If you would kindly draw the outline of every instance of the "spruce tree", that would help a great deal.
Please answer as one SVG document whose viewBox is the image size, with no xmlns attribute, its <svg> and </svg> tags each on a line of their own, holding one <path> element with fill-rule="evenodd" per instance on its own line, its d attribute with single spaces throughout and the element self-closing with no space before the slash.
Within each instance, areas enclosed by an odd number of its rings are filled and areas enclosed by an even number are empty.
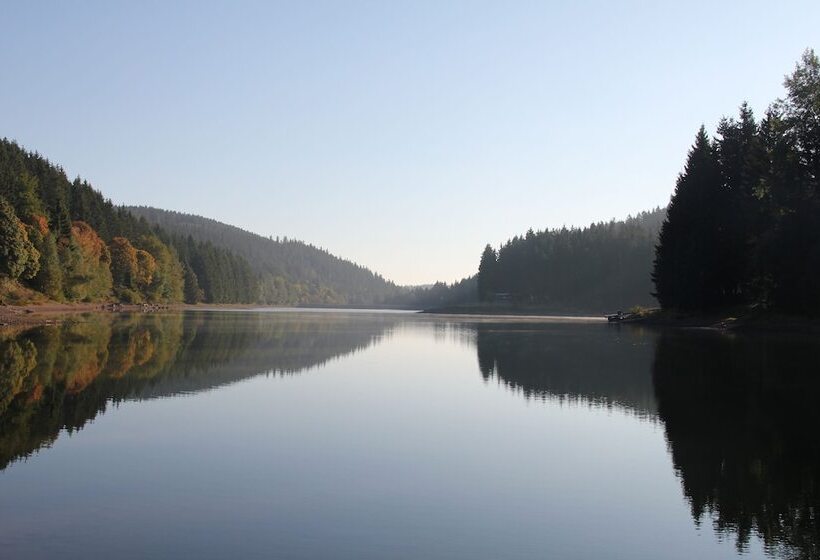
<svg viewBox="0 0 820 560">
<path fill-rule="evenodd" d="M 740 108 L 738 120 L 724 118 L 719 124 L 716 151 L 722 177 L 726 204 L 724 217 L 725 225 L 724 240 L 725 258 L 718 263 L 721 286 L 727 303 L 756 301 L 765 296 L 766 286 L 758 281 L 761 273 L 761 264 L 757 258 L 762 234 L 766 226 L 766 218 L 761 200 L 763 193 L 763 178 L 767 164 L 766 155 L 752 111 L 745 102 Z"/>
<path fill-rule="evenodd" d="M 706 310 L 725 304 L 727 300 L 720 270 L 728 251 L 724 243 L 724 223 L 727 200 L 714 147 L 707 135 L 705 127 L 701 126 L 688 156 L 684 172 L 679 177 L 659 237 L 652 277 L 656 290 L 655 294 L 663 307 L 685 310 Z"/>
<path fill-rule="evenodd" d="M 482 301 L 490 301 L 497 289 L 497 255 L 495 250 L 488 244 L 483 251 L 480 262 L 478 272 L 478 285 L 479 299 Z"/>
<path fill-rule="evenodd" d="M 184 302 L 190 304 L 196 304 L 202 301 L 205 295 L 199 285 L 197 277 L 192 268 L 187 263 L 183 263 L 184 285 Z"/>
<path fill-rule="evenodd" d="M 767 253 L 768 265 L 772 286 L 772 302 L 776 307 L 792 312 L 807 314 L 820 314 L 820 292 L 816 287 L 816 280 L 820 274 L 820 170 L 820 61 L 813 51 L 807 50 L 791 75 L 787 76 L 784 82 L 788 96 L 773 105 L 768 116 L 765 137 L 771 163 L 767 178 L 775 205 L 770 247 Z"/>
</svg>

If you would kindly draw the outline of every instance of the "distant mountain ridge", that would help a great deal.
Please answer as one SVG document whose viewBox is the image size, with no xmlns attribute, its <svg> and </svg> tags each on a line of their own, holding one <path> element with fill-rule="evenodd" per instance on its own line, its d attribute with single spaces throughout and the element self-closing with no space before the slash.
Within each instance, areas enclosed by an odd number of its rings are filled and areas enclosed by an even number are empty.
<svg viewBox="0 0 820 560">
<path fill-rule="evenodd" d="M 260 304 L 306 304 L 379 305 L 395 300 L 403 290 L 399 286 L 366 268 L 308 243 L 288 238 L 270 238 L 212 219 L 190 214 L 144 206 L 126 206 L 129 212 L 179 237 L 190 237 L 199 242 L 209 242 L 215 246 L 232 251 L 247 260 L 260 280 Z"/>
</svg>

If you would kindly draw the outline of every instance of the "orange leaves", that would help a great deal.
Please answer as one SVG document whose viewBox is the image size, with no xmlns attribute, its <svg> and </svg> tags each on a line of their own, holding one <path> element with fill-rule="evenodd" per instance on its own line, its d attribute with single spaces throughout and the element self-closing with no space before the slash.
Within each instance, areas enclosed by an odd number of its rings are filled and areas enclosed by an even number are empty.
<svg viewBox="0 0 820 560">
<path fill-rule="evenodd" d="M 136 281 L 138 285 L 144 288 L 150 286 L 157 268 L 157 263 L 153 256 L 148 252 L 140 249 L 136 251 L 136 256 L 138 265 Z"/>
<path fill-rule="evenodd" d="M 93 228 L 86 223 L 81 221 L 73 221 L 71 231 L 73 240 L 86 256 L 102 262 L 109 263 L 111 259 L 110 253 L 106 245 Z"/>
<path fill-rule="evenodd" d="M 31 218 L 32 226 L 38 230 L 40 234 L 44 236 L 48 234 L 49 230 L 48 221 L 46 217 L 41 215 L 33 215 Z"/>
</svg>

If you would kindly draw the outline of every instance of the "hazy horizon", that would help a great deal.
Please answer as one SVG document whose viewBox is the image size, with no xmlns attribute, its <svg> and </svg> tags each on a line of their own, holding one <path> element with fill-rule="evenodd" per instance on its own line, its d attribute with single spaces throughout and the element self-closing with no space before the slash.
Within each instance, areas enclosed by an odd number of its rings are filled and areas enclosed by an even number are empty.
<svg viewBox="0 0 820 560">
<path fill-rule="evenodd" d="M 767 3 L 686 4 L 667 7 L 589 3 L 579 6 L 467 3 L 404 5 L 316 3 L 307 5 L 151 3 L 122 7 L 101 3 L 8 6 L 1 44 L 6 57 L 1 134 L 63 166 L 70 177 L 80 175 L 118 204 L 143 205 L 201 215 L 263 235 L 300 239 L 362 265 L 401 285 L 451 281 L 475 273 L 482 248 L 526 231 L 620 219 L 667 203 L 700 123 L 712 133 L 721 116 L 732 115 L 745 99 L 759 117 L 770 102 L 783 94 L 781 77 L 791 71 L 816 31 L 820 5 L 795 1 L 774 9 Z"/>
</svg>

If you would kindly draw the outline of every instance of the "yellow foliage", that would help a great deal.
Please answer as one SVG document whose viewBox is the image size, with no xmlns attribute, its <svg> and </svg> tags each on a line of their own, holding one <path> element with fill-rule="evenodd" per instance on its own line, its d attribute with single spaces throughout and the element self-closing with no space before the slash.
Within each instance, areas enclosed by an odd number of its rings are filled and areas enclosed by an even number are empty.
<svg viewBox="0 0 820 560">
<path fill-rule="evenodd" d="M 136 252 L 136 259 L 138 264 L 136 280 L 138 285 L 142 287 L 148 287 L 152 281 L 157 268 L 157 263 L 153 256 L 148 252 L 144 250 L 138 249 Z"/>
</svg>

